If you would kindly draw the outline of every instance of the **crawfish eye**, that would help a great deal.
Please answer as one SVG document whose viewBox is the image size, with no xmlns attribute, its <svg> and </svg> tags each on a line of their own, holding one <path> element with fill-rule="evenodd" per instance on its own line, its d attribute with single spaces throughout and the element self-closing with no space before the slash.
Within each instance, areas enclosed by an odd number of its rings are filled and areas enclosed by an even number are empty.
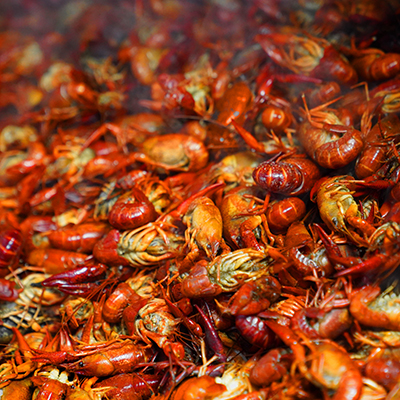
<svg viewBox="0 0 400 400">
<path fill-rule="evenodd" d="M 82 361 L 79 362 L 79 367 L 84 367 L 84 362 Z"/>
</svg>

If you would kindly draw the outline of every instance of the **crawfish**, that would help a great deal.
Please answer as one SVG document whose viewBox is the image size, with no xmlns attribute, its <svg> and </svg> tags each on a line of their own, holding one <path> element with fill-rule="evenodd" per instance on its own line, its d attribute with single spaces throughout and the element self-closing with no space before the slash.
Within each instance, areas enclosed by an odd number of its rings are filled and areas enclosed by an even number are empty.
<svg viewBox="0 0 400 400">
<path fill-rule="evenodd" d="M 36 399 L 41 400 L 45 400 L 53 398 L 61 398 L 65 395 L 69 385 L 71 385 L 74 383 L 68 381 L 68 375 L 65 371 L 60 373 L 56 368 L 44 376 L 35 376 L 31 378 L 35 386 L 39 386 L 39 389 L 36 393 Z"/>
<path fill-rule="evenodd" d="M 315 307 L 309 307 L 297 310 L 291 320 L 291 327 L 294 331 L 304 335 L 311 339 L 317 339 L 324 338 L 335 339 L 349 329 L 352 324 L 353 320 L 347 308 L 334 308 L 330 310 L 327 310 Z M 308 318 L 316 319 L 317 321 L 311 326 Z"/>
<path fill-rule="evenodd" d="M 264 387 L 275 381 L 282 379 L 288 372 L 293 360 L 293 355 L 286 349 L 278 348 L 270 350 L 256 362 L 251 370 L 249 378 L 252 384 L 259 386 Z"/>
<path fill-rule="evenodd" d="M 107 236 L 97 243 L 94 249 L 94 255 L 99 261 L 107 263 L 117 264 L 122 262 L 124 265 L 149 266 L 154 265 L 163 260 L 171 258 L 176 254 L 181 246 L 184 242 L 184 238 L 177 233 L 172 224 L 176 218 L 180 218 L 187 211 L 190 204 L 195 199 L 220 189 L 224 184 L 218 183 L 205 188 L 181 203 L 177 208 L 164 216 L 154 223 L 149 223 L 138 228 L 132 231 L 126 231 L 122 233 L 116 230 L 111 231 Z M 171 228 L 165 231 L 164 227 Z"/>
<path fill-rule="evenodd" d="M 123 398 L 127 400 L 142 400 L 146 399 L 155 393 L 161 380 L 159 376 L 155 375 L 141 374 L 128 374 L 124 373 L 106 379 L 94 385 L 93 388 L 106 390 L 106 395 L 109 400 L 119 400 Z"/>
<path fill-rule="evenodd" d="M 363 257 L 364 258 L 354 257 L 343 257 L 338 250 L 336 245 L 322 229 L 316 223 L 315 225 L 318 229 L 320 236 L 323 241 L 327 251 L 328 258 L 334 262 L 349 268 L 338 272 L 335 276 L 358 275 L 363 275 L 363 280 L 369 282 L 373 279 L 385 274 L 389 274 L 396 269 L 400 262 L 400 257 L 398 253 L 398 249 L 400 236 L 400 225 L 395 222 L 389 222 L 382 225 L 375 230 L 369 238 L 368 248 Z"/>
<path fill-rule="evenodd" d="M 291 348 L 299 369 L 307 380 L 322 388 L 325 392 L 332 389 L 336 391 L 334 398 L 339 399 L 344 398 L 350 400 L 358 400 L 361 394 L 362 384 L 362 376 L 356 365 L 345 350 L 335 343 L 326 339 L 325 341 L 311 340 L 307 339 L 306 343 L 311 352 L 311 358 L 306 356 L 306 348 L 299 343 L 299 339 L 292 330 L 273 321 L 266 321 L 267 325 L 278 335 L 285 344 Z"/>
<path fill-rule="evenodd" d="M 204 400 L 208 400 L 212 398 L 216 398 L 220 395 L 226 391 L 226 386 L 220 383 L 216 383 L 215 378 L 208 376 L 203 376 L 199 377 L 192 377 L 186 380 L 179 386 L 174 390 L 169 398 L 172 400 L 187 400 L 191 399 Z"/>
<path fill-rule="evenodd" d="M 250 281 L 268 273 L 271 260 L 264 252 L 258 251 L 251 249 L 240 249 L 228 254 L 221 255 L 216 258 L 209 264 L 202 262 L 197 263 L 188 276 L 183 279 L 181 288 L 183 295 L 192 298 L 202 297 L 208 294 L 213 291 L 215 295 L 222 292 L 228 292 L 235 291 L 243 281 Z"/>
<path fill-rule="evenodd" d="M 20 254 L 22 250 L 22 239 L 21 230 L 10 227 L 3 227 L 0 231 L 0 268 L 14 267 L 18 263 L 18 259 Z"/>
<path fill-rule="evenodd" d="M 326 255 L 325 249 L 321 246 L 317 246 L 303 222 L 294 222 L 289 228 L 285 237 L 285 247 L 289 249 L 289 257 L 295 270 L 304 276 L 309 276 L 314 275 L 314 271 L 323 276 L 330 276 L 334 271 L 333 266 Z"/>
<path fill-rule="evenodd" d="M 208 174 L 208 178 L 210 182 L 221 181 L 225 182 L 227 186 L 225 190 L 226 192 L 239 185 L 250 186 L 255 184 L 252 175 L 253 169 L 258 166 L 262 159 L 261 157 L 251 152 L 240 152 L 225 157 L 218 163 L 212 166 Z"/>
<path fill-rule="evenodd" d="M 258 198 L 261 194 L 261 190 L 255 186 L 249 187 L 240 186 L 227 193 L 224 197 L 220 206 L 223 222 L 224 237 L 237 248 L 244 247 L 254 247 L 260 250 L 261 246 L 257 240 L 260 239 L 266 243 L 265 230 L 262 224 L 264 219 L 259 215 L 251 215 L 251 206 L 254 210 L 255 206 L 248 197 L 254 197 Z"/>
<path fill-rule="evenodd" d="M 174 198 L 173 193 L 166 183 L 158 178 L 153 178 L 149 176 L 145 176 L 147 177 L 140 178 L 137 183 L 138 188 L 142 191 L 152 204 L 158 214 L 162 214 L 171 204 Z M 121 182 L 121 178 L 120 180 L 117 182 Z"/>
<path fill-rule="evenodd" d="M 357 321 L 366 326 L 395 331 L 400 331 L 400 320 L 397 307 L 398 297 L 395 293 L 381 293 L 379 286 L 365 286 L 351 296 L 350 307 L 350 311 L 352 315 Z"/>
<path fill-rule="evenodd" d="M 190 243 L 190 251 L 186 258 L 186 259 L 197 258 L 199 250 L 199 246 L 205 252 L 208 258 L 214 258 L 218 252 L 222 238 L 222 219 L 220 211 L 208 197 L 201 197 L 194 200 L 190 205 L 183 219 L 183 221 L 188 227 L 185 233 L 187 243 Z"/>
<path fill-rule="evenodd" d="M 42 286 L 47 287 L 55 287 L 64 293 L 87 297 L 93 294 L 93 289 L 98 287 L 97 281 L 104 277 L 108 267 L 103 264 L 97 263 L 92 259 L 85 262 L 83 266 L 78 266 L 68 271 L 64 272 L 58 273 L 46 279 L 42 282 Z"/>
<path fill-rule="evenodd" d="M 96 243 L 107 233 L 110 228 L 107 224 L 99 222 L 90 222 L 76 225 L 71 227 L 69 226 L 51 232 L 47 235 L 50 243 L 53 247 L 68 251 L 74 251 L 84 253 L 91 253 Z"/>
<path fill-rule="evenodd" d="M 121 195 L 113 205 L 108 215 L 108 219 L 110 223 L 114 228 L 127 230 L 134 229 L 153 221 L 157 218 L 158 215 L 153 205 L 141 190 L 137 188 L 133 188 Z"/>
<path fill-rule="evenodd" d="M 165 123 L 162 117 L 156 114 L 146 113 L 139 113 L 137 114 L 116 118 L 113 122 L 109 122 L 102 125 L 92 133 L 86 141 L 84 146 L 87 147 L 96 141 L 100 137 L 107 133 L 108 131 L 114 134 L 117 139 L 120 148 L 125 148 L 128 142 L 137 146 L 142 144 L 148 137 L 160 135 L 165 130 Z"/>
<path fill-rule="evenodd" d="M 135 332 L 146 344 L 151 344 L 150 339 L 156 343 L 164 352 L 167 355 L 172 353 L 179 359 L 183 359 L 185 353 L 182 343 L 172 341 L 180 320 L 175 318 L 171 313 L 165 300 L 161 299 L 152 299 L 140 309 L 135 320 Z"/>
<path fill-rule="evenodd" d="M 145 163 L 152 166 L 157 167 L 163 171 L 198 171 L 207 165 L 208 159 L 208 151 L 202 142 L 194 137 L 177 133 L 147 138 L 141 145 L 141 152 L 131 153 L 124 162 L 126 166 L 136 161 Z M 84 144 L 83 148 L 86 150 Z"/>
<path fill-rule="evenodd" d="M 270 318 L 278 318 L 280 322 L 279 323 L 287 325 L 289 324 L 289 319 L 284 316 L 281 316 L 275 312 L 271 312 L 267 310 L 266 311 L 253 315 L 238 315 L 235 319 L 235 325 L 242 337 L 251 344 L 260 348 L 264 349 L 276 347 L 277 343 L 277 337 L 273 331 L 266 325 L 266 320 Z"/>
<path fill-rule="evenodd" d="M 3 278 L 0 278 L 0 300 L 3 301 L 13 301 L 17 299 L 22 289 L 17 289 L 15 288 L 16 282 L 11 281 Z"/>
<path fill-rule="evenodd" d="M 216 121 L 219 124 L 212 124 L 209 126 L 208 133 L 209 140 L 212 145 L 219 146 L 227 142 L 229 144 L 233 141 L 232 134 L 224 127 L 228 127 L 232 123 L 233 119 L 239 124 L 241 125 L 244 121 L 246 113 L 250 108 L 253 101 L 253 94 L 248 86 L 245 82 L 237 82 L 230 88 L 226 90 L 222 98 L 217 103 L 216 107 L 218 114 Z"/>
<path fill-rule="evenodd" d="M 258 185 L 269 192 L 290 196 L 303 194 L 311 190 L 315 183 L 321 176 L 321 172 L 319 167 L 314 162 L 303 156 L 292 156 L 288 155 L 280 155 L 262 163 L 253 171 L 253 178 Z"/>
<path fill-rule="evenodd" d="M 234 295 L 230 298 L 227 311 L 234 316 L 241 315 L 253 315 L 263 311 L 278 299 L 281 293 L 281 286 L 278 280 L 270 276 L 263 276 L 253 281 L 244 283 Z"/>
<path fill-rule="evenodd" d="M 59 273 L 75 268 L 77 265 L 82 264 L 90 257 L 86 254 L 82 253 L 67 251 L 56 249 L 37 249 L 32 251 L 27 255 L 26 260 L 29 264 L 38 267 L 45 272 L 49 274 L 55 274 Z"/>
<path fill-rule="evenodd" d="M 132 372 L 138 363 L 148 362 L 152 354 L 152 349 L 141 347 L 139 345 L 135 345 L 129 341 L 120 343 L 113 344 L 93 354 L 84 356 L 77 361 L 70 363 L 66 363 L 62 364 L 68 371 L 87 376 L 96 376 L 100 377 L 120 374 L 121 373 Z"/>
<path fill-rule="evenodd" d="M 256 36 L 256 40 L 271 58 L 275 62 L 281 66 L 285 67 L 296 73 L 316 78 L 334 80 L 341 84 L 352 85 L 357 82 L 357 73 L 345 57 L 344 57 L 326 40 L 308 35 L 304 37 L 290 33 L 272 33 L 270 34 L 261 34 Z"/>
<path fill-rule="evenodd" d="M 232 124 L 237 132 L 243 139 L 249 147 L 259 153 L 267 155 L 275 155 L 281 153 L 281 152 L 286 153 L 295 151 L 299 145 L 298 141 L 290 135 L 290 129 L 285 129 L 287 135 L 282 137 L 278 135 L 272 130 L 266 135 L 272 139 L 266 141 L 258 142 L 247 130 L 242 127 L 234 120 L 232 120 Z M 270 115 L 269 114 L 269 118 L 277 118 L 270 109 L 266 109 L 264 112 L 268 111 Z M 274 121 L 269 122 L 269 126 L 274 125 Z M 275 125 L 278 125 L 278 122 L 275 122 Z"/>
<path fill-rule="evenodd" d="M 386 79 L 386 80 L 394 78 L 400 71 L 400 55 L 396 53 L 386 53 L 381 50 L 374 48 L 366 48 L 368 49 L 358 50 L 354 49 L 350 52 L 355 58 L 350 62 L 357 72 L 360 78 L 367 81 L 378 81 Z"/>
<path fill-rule="evenodd" d="M 144 225 L 131 231 L 120 232 L 116 230 L 110 231 L 107 236 L 98 242 L 95 246 L 93 252 L 95 258 L 104 263 L 109 263 L 113 265 L 120 265 L 118 264 L 146 267 L 157 265 L 160 261 L 172 258 L 178 250 L 185 242 L 184 238 L 169 230 L 163 230 L 159 223 L 155 222 Z"/>
<path fill-rule="evenodd" d="M 198 171 L 207 165 L 208 159 L 208 152 L 203 143 L 194 137 L 181 134 L 170 134 L 148 139 L 143 143 L 142 148 L 143 152 L 138 154 L 135 158 L 139 161 L 162 168 L 168 171 Z"/>
<path fill-rule="evenodd" d="M 355 232 L 350 229 L 347 224 L 366 233 L 369 237 L 375 231 L 374 227 L 369 224 L 366 220 L 363 220 L 357 205 L 352 195 L 351 189 L 355 188 L 355 181 L 353 177 L 344 175 L 346 176 L 337 176 L 329 178 L 324 178 L 320 183 L 317 194 L 317 203 L 321 218 L 329 228 L 333 231 L 342 233 L 354 242 L 365 246 L 367 242 Z"/>
<path fill-rule="evenodd" d="M 2 389 L 3 391 L 2 399 L 5 400 L 17 399 L 20 400 L 29 400 L 32 398 L 33 386 L 33 381 L 29 378 L 19 381 L 12 381 L 9 385 Z"/>
<path fill-rule="evenodd" d="M 309 120 L 301 123 L 298 133 L 298 138 L 308 155 L 322 167 L 332 169 L 341 168 L 347 165 L 356 158 L 361 151 L 364 145 L 361 132 L 350 126 L 344 125 L 340 119 L 332 112 L 324 112 L 320 113 L 323 122 L 318 122 L 311 119 L 312 109 L 308 114 Z"/>
<path fill-rule="evenodd" d="M 293 223 L 300 220 L 305 216 L 306 212 L 306 206 L 304 202 L 299 198 L 295 197 L 290 197 L 280 200 L 275 200 L 269 203 L 266 213 L 266 217 L 269 227 L 273 233 L 282 233 L 286 231 Z"/>
<path fill-rule="evenodd" d="M 136 292 L 128 283 L 122 281 L 115 289 L 105 302 L 103 307 L 102 314 L 104 320 L 110 323 L 116 323 L 120 321 L 123 316 L 125 310 L 130 304 L 134 304 L 138 307 L 138 302 L 141 306 L 145 305 L 143 303 L 144 299 L 139 295 Z"/>
<path fill-rule="evenodd" d="M 389 140 L 400 131 L 400 121 L 396 114 L 392 114 L 380 120 L 379 120 L 377 124 L 368 132 L 365 138 L 365 145 L 356 162 L 355 169 L 356 174 L 359 179 L 364 179 L 376 173 L 383 165 L 388 156 L 389 148 Z M 395 144 L 398 140 L 395 136 L 393 140 Z"/>
</svg>

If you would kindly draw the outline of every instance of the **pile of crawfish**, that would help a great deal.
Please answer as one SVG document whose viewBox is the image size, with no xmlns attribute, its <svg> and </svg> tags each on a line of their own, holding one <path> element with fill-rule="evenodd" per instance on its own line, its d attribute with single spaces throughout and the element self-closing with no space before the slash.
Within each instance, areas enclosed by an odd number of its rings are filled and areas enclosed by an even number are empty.
<svg viewBox="0 0 400 400">
<path fill-rule="evenodd" d="M 230 0 L 68 1 L 24 0 L 0 3 L 0 389 L 3 400 L 57 399 L 74 400 L 254 400 L 279 399 L 392 400 L 400 398 L 400 299 L 396 280 L 400 261 L 400 69 L 399 2 L 375 0 Z"/>
</svg>

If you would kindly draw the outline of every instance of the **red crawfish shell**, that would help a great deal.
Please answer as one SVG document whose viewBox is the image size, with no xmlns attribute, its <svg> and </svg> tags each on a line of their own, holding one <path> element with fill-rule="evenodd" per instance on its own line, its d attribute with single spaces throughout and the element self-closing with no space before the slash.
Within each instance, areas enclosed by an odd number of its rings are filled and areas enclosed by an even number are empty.
<svg viewBox="0 0 400 400">
<path fill-rule="evenodd" d="M 22 236 L 20 231 L 16 229 L 6 229 L 0 232 L 0 268 L 6 268 L 13 265 L 17 260 L 22 248 Z"/>
</svg>

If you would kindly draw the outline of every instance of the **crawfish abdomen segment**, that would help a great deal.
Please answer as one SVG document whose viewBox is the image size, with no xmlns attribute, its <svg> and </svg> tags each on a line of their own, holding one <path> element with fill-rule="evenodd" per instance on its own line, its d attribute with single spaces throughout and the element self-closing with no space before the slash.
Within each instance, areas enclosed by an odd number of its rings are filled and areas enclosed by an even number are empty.
<svg viewBox="0 0 400 400">
<path fill-rule="evenodd" d="M 255 169 L 253 173 L 253 177 L 257 184 L 263 188 L 273 193 L 279 193 L 288 195 L 298 191 L 299 187 L 301 187 L 303 183 L 303 178 L 299 169 L 291 165 L 287 165 L 276 162 L 269 162 L 267 161 Z"/>
</svg>

